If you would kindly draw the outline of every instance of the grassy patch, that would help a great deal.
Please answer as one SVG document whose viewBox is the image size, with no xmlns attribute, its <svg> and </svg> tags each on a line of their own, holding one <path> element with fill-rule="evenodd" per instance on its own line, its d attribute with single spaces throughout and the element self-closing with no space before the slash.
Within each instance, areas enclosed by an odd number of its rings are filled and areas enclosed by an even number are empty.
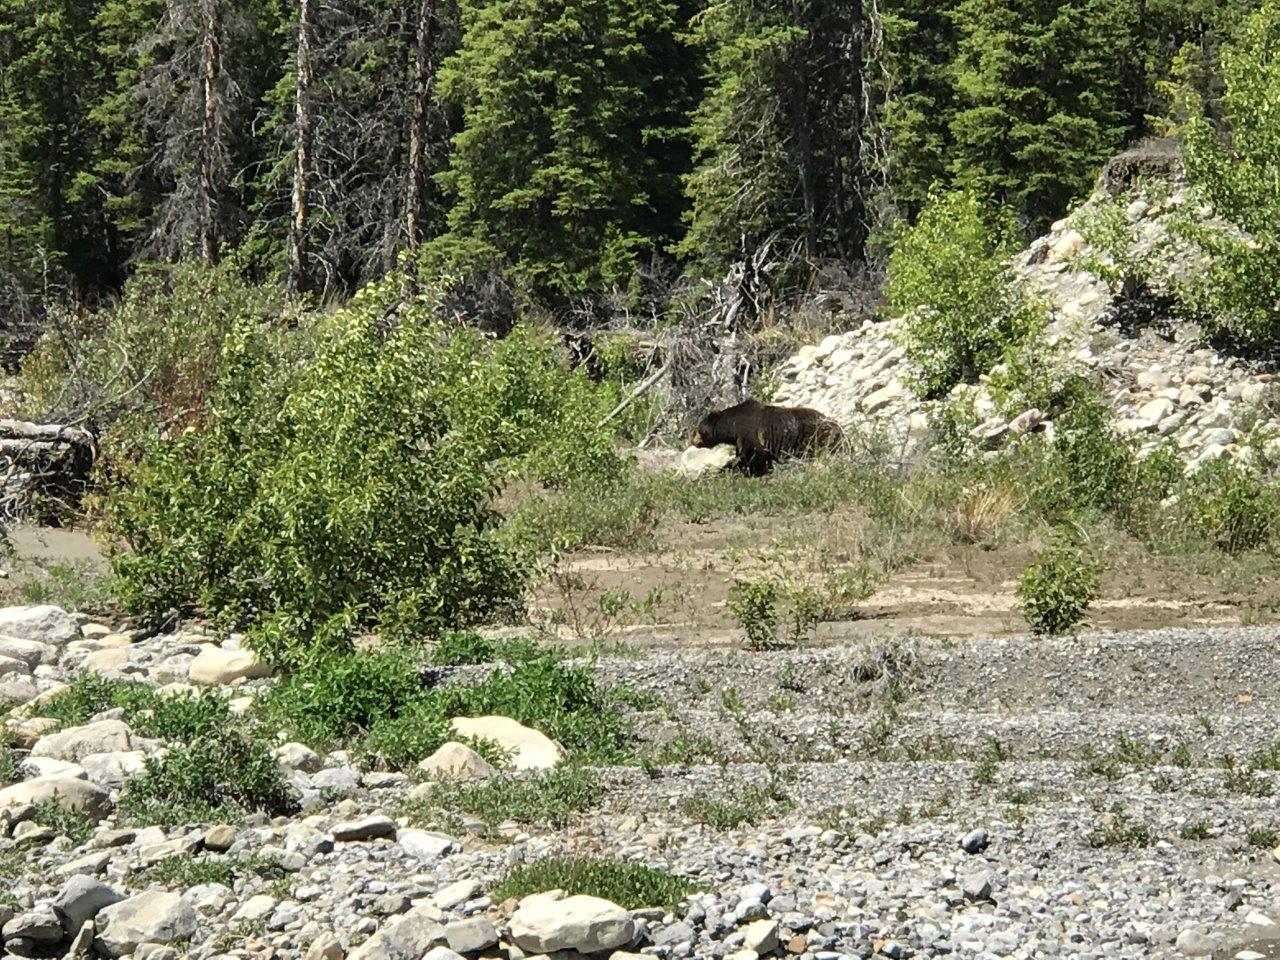
<svg viewBox="0 0 1280 960">
<path fill-rule="evenodd" d="M 1280 840 L 1276 830 L 1268 828 L 1253 828 L 1248 831 L 1246 835 L 1247 842 L 1254 847 L 1271 850 L 1275 849 Z"/>
<path fill-rule="evenodd" d="M 1189 823 L 1182 827 L 1179 833 L 1180 838 L 1189 841 L 1202 841 L 1207 839 L 1211 836 L 1209 825 L 1201 820 L 1196 822 Z"/>
<path fill-rule="evenodd" d="M 206 856 L 175 855 L 166 858 L 148 868 L 141 876 L 143 886 L 154 884 L 165 887 L 184 889 L 203 884 L 220 884 L 228 887 L 232 886 L 235 874 L 234 866 L 231 860 Z"/>
<path fill-rule="evenodd" d="M 694 822 L 705 824 L 717 830 L 728 830 L 744 825 L 756 824 L 768 818 L 780 816 L 792 807 L 792 802 L 779 783 L 774 780 L 764 786 L 746 787 L 733 797 L 718 798 L 694 796 L 685 799 L 681 806 L 682 813 Z"/>
<path fill-rule="evenodd" d="M 561 889 L 570 895 L 590 895 L 611 901 L 626 909 L 657 907 L 673 912 L 683 899 L 700 888 L 690 880 L 665 871 L 634 863 L 622 863 L 597 859 L 564 858 L 546 860 L 516 869 L 493 890 L 491 899 L 496 903 L 554 889 Z"/>
<path fill-rule="evenodd" d="M 566 826 L 576 814 L 598 804 L 602 796 L 602 789 L 595 774 L 588 769 L 565 767 L 530 776 L 500 776 L 481 783 L 441 782 L 433 783 L 426 796 L 406 803 L 402 813 L 415 823 L 427 827 L 452 827 L 462 815 L 484 821 L 491 829 L 506 821 L 560 828 Z"/>
<path fill-rule="evenodd" d="M 1129 817 L 1120 805 L 1115 805 L 1105 819 L 1103 825 L 1087 834 L 1085 838 L 1086 845 L 1096 848 L 1110 847 L 1114 848 L 1135 849 L 1149 846 L 1155 839 L 1154 834 L 1150 827 Z"/>
</svg>

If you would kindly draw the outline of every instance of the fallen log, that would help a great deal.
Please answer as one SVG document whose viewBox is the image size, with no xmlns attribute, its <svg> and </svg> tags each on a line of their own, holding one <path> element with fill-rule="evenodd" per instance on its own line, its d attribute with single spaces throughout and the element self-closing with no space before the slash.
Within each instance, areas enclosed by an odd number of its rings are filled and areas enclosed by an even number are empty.
<svg viewBox="0 0 1280 960">
<path fill-rule="evenodd" d="M 77 509 L 89 485 L 91 472 L 97 453 L 96 438 L 90 430 L 74 424 L 42 423 L 12 419 L 0 419 L 0 517 L 8 519 L 30 518 L 56 524 L 60 514 Z"/>
</svg>

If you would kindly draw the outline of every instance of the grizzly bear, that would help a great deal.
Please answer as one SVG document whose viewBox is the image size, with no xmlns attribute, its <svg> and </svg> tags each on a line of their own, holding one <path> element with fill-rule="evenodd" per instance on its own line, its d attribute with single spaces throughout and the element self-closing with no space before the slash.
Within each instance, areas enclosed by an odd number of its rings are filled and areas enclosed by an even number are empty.
<svg viewBox="0 0 1280 960">
<path fill-rule="evenodd" d="M 734 444 L 737 451 L 737 468 L 752 476 L 761 476 L 768 472 L 777 460 L 786 457 L 799 457 L 836 446 L 843 438 L 843 432 L 837 423 L 814 409 L 763 404 L 755 400 L 747 400 L 732 407 L 705 415 L 692 435 L 691 442 L 694 447 L 710 447 L 722 444 Z"/>
</svg>

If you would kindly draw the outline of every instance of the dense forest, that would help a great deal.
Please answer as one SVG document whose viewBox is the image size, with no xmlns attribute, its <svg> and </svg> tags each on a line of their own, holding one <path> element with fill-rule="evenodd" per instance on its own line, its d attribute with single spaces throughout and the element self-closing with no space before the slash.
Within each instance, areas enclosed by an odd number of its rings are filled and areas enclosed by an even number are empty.
<svg viewBox="0 0 1280 960">
<path fill-rule="evenodd" d="M 1027 233 L 1057 218 L 1091 183 L 1102 161 L 1141 136 L 1163 133 L 1190 95 L 1213 101 L 1216 53 L 1250 5 L 1172 0 L 778 0 L 208 0 L 0 0 L 0 321 L 8 322 L 55 302 L 96 306 L 146 260 L 233 260 L 247 277 L 321 299 L 343 298 L 408 255 L 422 268 L 481 284 L 499 279 L 552 309 L 644 292 L 646 280 L 682 273 L 712 278 L 768 249 L 780 283 L 802 284 L 819 263 L 839 261 L 854 274 L 880 258 L 887 229 L 917 211 L 935 184 L 970 186 L 1011 208 Z"/>
</svg>

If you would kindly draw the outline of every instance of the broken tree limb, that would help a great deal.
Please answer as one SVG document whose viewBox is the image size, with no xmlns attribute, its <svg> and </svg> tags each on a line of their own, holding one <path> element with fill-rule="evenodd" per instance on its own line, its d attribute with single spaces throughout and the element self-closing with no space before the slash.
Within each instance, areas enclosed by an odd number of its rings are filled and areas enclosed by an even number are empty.
<svg viewBox="0 0 1280 960">
<path fill-rule="evenodd" d="M 606 416 L 597 423 L 597 429 L 604 426 L 624 411 L 638 398 L 654 386 L 670 369 L 671 363 L 669 361 L 644 380 Z"/>
</svg>

